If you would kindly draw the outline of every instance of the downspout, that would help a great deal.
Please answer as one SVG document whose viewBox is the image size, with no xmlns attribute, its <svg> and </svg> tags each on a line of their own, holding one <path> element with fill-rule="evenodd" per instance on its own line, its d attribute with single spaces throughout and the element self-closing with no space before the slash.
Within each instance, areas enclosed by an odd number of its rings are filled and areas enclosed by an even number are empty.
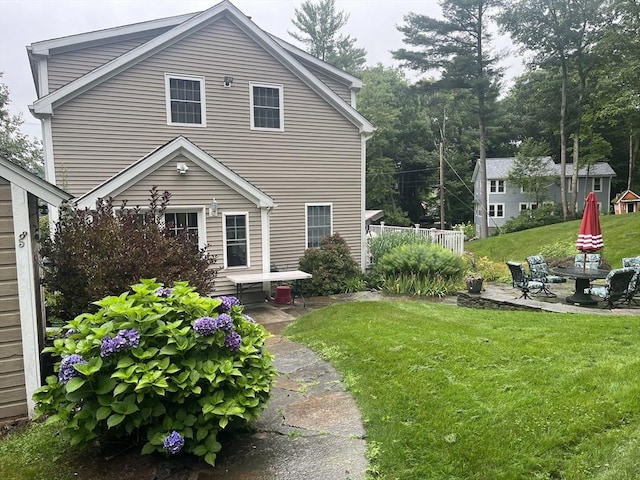
<svg viewBox="0 0 640 480">
<path fill-rule="evenodd" d="M 270 249 L 270 215 L 273 208 L 269 206 L 267 207 L 260 207 L 261 219 L 261 234 L 262 256 L 262 273 L 267 274 L 271 272 Z M 268 292 L 271 286 L 269 282 L 263 282 L 263 291 Z"/>
</svg>

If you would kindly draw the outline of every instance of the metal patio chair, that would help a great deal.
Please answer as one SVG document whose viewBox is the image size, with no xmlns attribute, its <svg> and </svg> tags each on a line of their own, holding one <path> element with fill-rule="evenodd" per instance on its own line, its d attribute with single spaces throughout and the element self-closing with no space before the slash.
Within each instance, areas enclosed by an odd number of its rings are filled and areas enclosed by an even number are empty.
<svg viewBox="0 0 640 480">
<path fill-rule="evenodd" d="M 631 297 L 629 295 L 633 296 L 637 283 L 632 286 L 632 281 L 638 272 L 635 268 L 627 267 L 626 268 L 614 269 L 610 271 L 605 280 L 605 286 L 594 286 L 585 290 L 584 292 L 601 297 L 606 302 L 609 309 L 612 309 L 615 303 L 622 300 L 628 302 Z"/>
<path fill-rule="evenodd" d="M 545 290 L 545 286 L 543 282 L 530 279 L 526 274 L 525 270 L 522 263 L 514 262 L 506 262 L 512 277 L 512 286 L 520 290 L 523 294 L 519 298 L 531 299 L 531 294 L 539 294 Z"/>
</svg>

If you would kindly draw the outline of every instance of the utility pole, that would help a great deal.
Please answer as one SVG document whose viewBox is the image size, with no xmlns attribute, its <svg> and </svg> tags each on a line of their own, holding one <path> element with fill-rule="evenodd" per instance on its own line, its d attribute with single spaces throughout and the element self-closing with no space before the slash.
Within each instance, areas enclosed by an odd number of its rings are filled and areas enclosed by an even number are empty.
<svg viewBox="0 0 640 480">
<path fill-rule="evenodd" d="M 439 189 L 440 211 L 440 229 L 445 230 L 445 224 L 444 193 L 444 147 L 446 128 L 446 108 L 443 111 L 443 120 L 441 125 L 439 128 L 440 135 L 439 150 Z"/>
</svg>

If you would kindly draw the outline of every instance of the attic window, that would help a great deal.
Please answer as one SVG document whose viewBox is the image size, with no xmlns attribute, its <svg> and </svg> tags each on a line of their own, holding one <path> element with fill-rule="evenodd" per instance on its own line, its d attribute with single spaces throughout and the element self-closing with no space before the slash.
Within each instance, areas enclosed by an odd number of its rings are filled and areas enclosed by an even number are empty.
<svg viewBox="0 0 640 480">
<path fill-rule="evenodd" d="M 168 125 L 185 125 L 206 126 L 206 113 L 204 81 L 204 77 L 184 76 L 169 74 L 165 74 L 165 83 L 167 122 Z"/>
<path fill-rule="evenodd" d="M 251 128 L 254 130 L 271 130 L 284 131 L 283 105 L 282 92 L 282 85 L 276 85 L 258 84 L 250 83 Z"/>
</svg>

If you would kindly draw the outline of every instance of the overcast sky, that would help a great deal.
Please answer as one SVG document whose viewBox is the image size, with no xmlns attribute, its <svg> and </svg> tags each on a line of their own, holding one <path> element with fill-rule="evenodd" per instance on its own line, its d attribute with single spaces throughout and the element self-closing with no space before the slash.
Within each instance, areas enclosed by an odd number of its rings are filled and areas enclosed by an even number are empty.
<svg viewBox="0 0 640 480">
<path fill-rule="evenodd" d="M 38 41 L 182 14 L 202 11 L 216 4 L 219 0 L 0 0 L 0 72 L 4 72 L 2 80 L 9 88 L 11 101 L 10 109 L 13 114 L 22 113 L 24 124 L 21 131 L 41 139 L 40 123 L 28 112 L 28 105 L 37 99 L 26 53 L 26 46 Z M 349 21 L 341 32 L 357 39 L 356 46 L 365 48 L 367 52 L 367 65 L 383 64 L 389 66 L 398 66 L 398 62 L 394 61 L 390 52 L 403 46 L 402 35 L 395 27 L 403 23 L 403 16 L 410 11 L 436 17 L 441 14 L 436 0 L 336 0 L 336 9 L 350 14 Z M 294 29 L 290 21 L 294 16 L 294 8 L 301 4 L 303 0 L 232 0 L 235 6 L 248 16 L 261 28 L 293 44 L 298 44 L 286 31 Z M 520 73 L 521 67 L 511 67 L 506 76 L 512 76 Z M 518 64 L 512 60 L 509 64 Z"/>
</svg>

